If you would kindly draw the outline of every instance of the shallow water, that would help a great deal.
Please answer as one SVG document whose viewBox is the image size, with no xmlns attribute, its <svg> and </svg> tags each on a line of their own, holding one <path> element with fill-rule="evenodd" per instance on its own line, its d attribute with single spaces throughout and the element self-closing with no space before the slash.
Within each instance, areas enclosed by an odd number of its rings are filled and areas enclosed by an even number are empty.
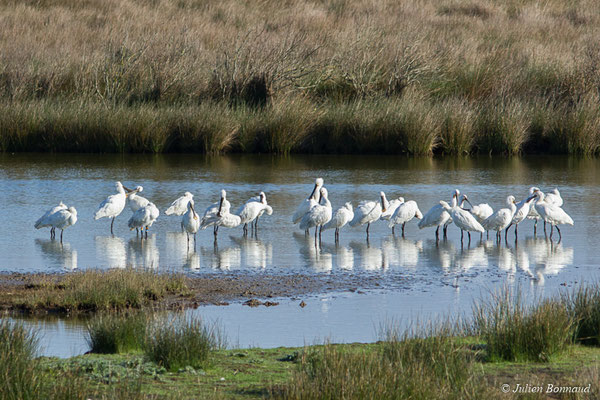
<svg viewBox="0 0 600 400">
<path fill-rule="evenodd" d="M 565 284 L 597 279 L 600 266 L 596 235 L 600 226 L 597 201 L 600 190 L 600 160 L 557 157 L 438 159 L 371 156 L 298 156 L 285 158 L 266 156 L 205 157 L 194 155 L 76 155 L 0 154 L 0 219 L 5 222 L 0 238 L 0 270 L 26 272 L 59 272 L 77 269 L 133 266 L 196 273 L 242 270 L 246 272 L 278 274 L 294 273 L 366 276 L 373 273 L 383 277 L 383 286 L 378 293 L 323 295 L 303 310 L 293 301 L 266 309 L 251 310 L 238 304 L 227 307 L 204 307 L 195 312 L 221 317 L 234 344 L 263 346 L 298 345 L 331 335 L 338 341 L 375 340 L 375 325 L 388 318 L 403 319 L 426 312 L 436 314 L 469 309 L 473 296 L 501 284 L 522 285 L 535 293 L 552 294 Z M 512 230 L 508 242 L 480 241 L 478 235 L 461 244 L 459 231 L 451 225 L 448 241 L 435 242 L 433 229 L 418 230 L 414 221 L 407 224 L 405 238 L 393 237 L 384 223 L 373 224 L 368 244 L 363 229 L 342 229 L 339 247 L 334 244 L 333 231 L 324 232 L 322 247 L 315 248 L 312 236 L 307 238 L 289 222 L 298 203 L 310 193 L 316 176 L 323 177 L 335 210 L 347 201 L 376 200 L 381 189 L 391 198 L 399 196 L 416 200 L 424 213 L 441 199 L 449 200 L 454 187 L 468 194 L 473 203 L 488 202 L 495 209 L 503 206 L 509 193 L 521 200 L 533 184 L 547 191 L 558 186 L 565 201 L 564 208 L 573 218 L 576 227 L 564 227 L 562 243 L 547 241 L 540 225 L 535 239 L 530 220 L 522 224 L 516 244 Z M 275 214 L 261 218 L 257 238 L 242 238 L 241 229 L 220 229 L 216 247 L 211 229 L 198 233 L 196 248 L 188 250 L 186 236 L 180 232 L 179 218 L 161 215 L 150 231 L 148 240 L 142 241 L 126 227 L 131 212 L 127 209 L 115 221 L 115 236 L 110 236 L 110 220 L 94 221 L 92 216 L 100 201 L 113 192 L 116 179 L 128 186 L 144 185 L 143 195 L 158 205 L 161 212 L 184 191 L 194 192 L 197 211 L 218 200 L 220 188 L 226 189 L 234 211 L 244 200 L 264 190 Z M 77 207 L 79 222 L 65 231 L 63 244 L 49 239 L 49 231 L 33 229 L 35 220 L 59 201 Z M 44 331 L 68 332 L 72 325 L 64 325 Z M 354 320 L 359 314 L 369 318 L 358 323 Z"/>
</svg>

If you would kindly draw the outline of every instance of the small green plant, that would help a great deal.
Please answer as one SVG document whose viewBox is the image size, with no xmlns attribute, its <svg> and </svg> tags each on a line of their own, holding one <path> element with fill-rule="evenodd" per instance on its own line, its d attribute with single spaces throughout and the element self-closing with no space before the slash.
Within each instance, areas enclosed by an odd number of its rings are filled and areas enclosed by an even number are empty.
<svg viewBox="0 0 600 400">
<path fill-rule="evenodd" d="M 501 291 L 493 294 L 489 300 L 475 306 L 474 313 L 474 329 L 486 343 L 488 357 L 493 360 L 524 361 L 547 361 L 553 356 L 564 350 L 572 341 L 575 325 L 563 303 L 554 299 L 542 300 L 528 306 L 519 292 L 515 293 L 506 288 Z"/>
<path fill-rule="evenodd" d="M 597 284 L 582 285 L 575 289 L 570 293 L 566 293 L 562 295 L 562 301 L 566 304 L 568 311 L 576 325 L 574 333 L 575 340 L 584 344 L 595 345 L 600 345 L 600 286 Z"/>
<path fill-rule="evenodd" d="M 92 352 L 97 353 L 123 353 L 129 351 L 134 351 L 142 348 L 145 337 L 148 316 L 140 312 L 124 312 L 122 313 L 105 313 L 97 315 L 87 322 L 86 327 L 86 340 Z"/>
<path fill-rule="evenodd" d="M 208 361 L 210 351 L 225 347 L 224 336 L 216 323 L 209 325 L 198 318 L 185 319 L 182 315 L 168 320 L 156 321 L 148 327 L 144 344 L 144 353 L 151 360 L 171 371 L 176 371 L 180 368 L 190 367 L 204 367 Z"/>
</svg>

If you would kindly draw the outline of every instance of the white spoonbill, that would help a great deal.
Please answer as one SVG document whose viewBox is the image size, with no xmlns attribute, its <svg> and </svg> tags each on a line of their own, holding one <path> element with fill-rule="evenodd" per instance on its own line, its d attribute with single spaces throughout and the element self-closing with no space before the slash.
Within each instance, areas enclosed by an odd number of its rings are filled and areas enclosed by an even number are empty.
<svg viewBox="0 0 600 400">
<path fill-rule="evenodd" d="M 485 221 L 488 217 L 492 215 L 494 211 L 490 205 L 486 203 L 481 203 L 476 205 L 472 205 L 470 211 L 475 217 L 478 222 L 483 225 L 483 221 Z M 465 195 L 463 195 L 463 201 L 468 201 L 468 197 Z M 488 239 L 489 237 L 489 230 L 488 232 Z M 482 239 L 483 234 L 481 234 Z M 471 205 L 470 201 L 469 202 Z"/>
<path fill-rule="evenodd" d="M 73 207 L 68 208 L 59 210 L 48 217 L 48 222 L 52 228 L 57 229 L 61 229 L 61 233 L 60 240 L 62 244 L 64 230 L 70 226 L 74 225 L 77 221 L 77 210 Z"/>
<path fill-rule="evenodd" d="M 468 231 L 469 240 L 470 242 L 470 231 L 474 231 L 482 233 L 486 231 L 470 212 L 465 210 L 458 206 L 457 195 L 455 191 L 452 202 L 452 208 L 448 203 L 444 201 L 440 201 L 440 203 L 446 212 L 448 212 L 453 222 L 461 231 L 461 242 L 463 237 L 463 231 Z"/>
<path fill-rule="evenodd" d="M 424 214 L 423 218 L 419 221 L 418 225 L 419 229 L 436 226 L 437 227 L 435 233 L 437 241 L 439 238 L 439 230 L 440 226 L 443 226 L 443 233 L 444 239 L 447 235 L 447 228 L 450 223 L 453 223 L 449 213 L 444 209 L 442 205 L 438 203 L 431 208 Z M 458 197 L 461 193 L 456 189 L 453 194 Z"/>
<path fill-rule="evenodd" d="M 332 218 L 332 207 L 328 197 L 328 193 L 326 188 L 322 187 L 320 190 L 321 201 L 325 204 L 319 204 L 315 205 L 308 211 L 300 221 L 300 228 L 306 231 L 315 226 L 315 244 L 317 241 L 317 232 L 319 232 L 319 242 L 321 238 L 322 226 L 329 222 Z"/>
<path fill-rule="evenodd" d="M 247 226 L 249 222 L 252 226 L 252 221 L 257 221 L 259 216 L 265 212 L 269 215 L 272 215 L 273 211 L 271 206 L 267 205 L 266 196 L 264 192 L 260 192 L 258 197 L 259 201 L 255 201 L 257 196 L 253 197 L 244 204 L 240 206 L 236 213 L 240 218 L 243 225 L 243 229 L 244 235 L 247 235 Z"/>
<path fill-rule="evenodd" d="M 384 192 L 380 192 L 383 194 L 382 202 L 382 206 L 386 211 L 382 213 L 380 219 L 383 220 L 389 221 L 392 216 L 398 207 L 404 202 L 404 198 L 402 197 L 397 198 L 390 201 L 388 201 Z"/>
<path fill-rule="evenodd" d="M 324 180 L 321 178 L 317 178 L 315 181 L 315 185 L 310 195 L 303 201 L 299 205 L 296 211 L 292 217 L 292 221 L 294 224 L 298 223 L 311 208 L 316 204 L 318 204 L 320 189 L 324 185 Z"/>
<path fill-rule="evenodd" d="M 140 208 L 129 218 L 128 225 L 131 230 L 139 228 L 143 238 L 145 228 L 145 236 L 147 239 L 147 231 L 157 219 L 159 216 L 159 211 L 157 207 L 150 201 L 147 205 Z"/>
<path fill-rule="evenodd" d="M 113 234 L 113 230 L 114 220 L 123 210 L 125 206 L 126 202 L 127 195 L 121 182 L 117 181 L 115 185 L 118 193 L 113 195 L 108 196 L 100 205 L 94 216 L 95 220 L 105 217 L 111 218 L 111 234 Z"/>
<path fill-rule="evenodd" d="M 507 197 L 506 202 L 509 208 L 504 208 L 500 209 L 495 212 L 482 223 L 482 226 L 487 230 L 492 230 L 496 231 L 496 238 L 499 242 L 501 233 L 500 232 L 504 229 L 506 229 L 505 234 L 505 240 L 507 239 L 507 235 L 508 229 L 507 229 L 510 225 L 514 215 L 517 209 L 516 204 L 515 197 L 511 195 Z"/>
<path fill-rule="evenodd" d="M 392 233 L 394 233 L 394 226 L 401 224 L 402 226 L 402 236 L 404 236 L 405 224 L 411 220 L 415 217 L 420 220 L 423 218 L 423 215 L 419 209 L 417 204 L 414 200 L 410 200 L 399 205 L 394 213 L 391 218 L 388 225 L 392 229 Z"/>
<path fill-rule="evenodd" d="M 143 186 L 138 186 L 134 189 L 130 189 L 124 186 L 123 187 L 127 193 L 127 203 L 129 204 L 131 211 L 135 213 L 139 208 L 144 207 L 149 204 L 149 200 L 143 197 L 138 195 L 138 193 L 143 192 Z"/>
<path fill-rule="evenodd" d="M 338 209 L 333 215 L 330 221 L 323 226 L 321 230 L 325 230 L 335 228 L 335 239 L 336 243 L 339 242 L 339 230 L 348 223 L 354 218 L 353 206 L 350 202 L 346 202 L 344 206 Z"/>
<path fill-rule="evenodd" d="M 386 211 L 383 200 L 385 196 L 384 192 L 380 192 L 380 201 L 364 201 L 360 202 L 354 213 L 354 218 L 350 221 L 349 225 L 352 227 L 361 226 L 367 224 L 366 232 L 368 241 L 369 237 L 369 228 L 371 223 L 377 221 L 381 216 L 382 212 Z"/>
<path fill-rule="evenodd" d="M 188 203 L 193 200 L 193 194 L 186 191 L 183 196 L 178 198 L 172 202 L 165 212 L 165 215 L 172 215 L 181 216 L 185 214 L 188 210 Z"/>
<path fill-rule="evenodd" d="M 272 215 L 273 211 L 272 207 L 268 206 L 270 207 L 265 207 L 258 215 L 255 220 L 254 228 L 257 229 L 258 227 L 258 221 L 261 216 L 267 211 L 267 215 Z M 254 201 L 263 202 L 264 204 L 268 204 L 267 202 L 265 193 L 261 191 L 258 196 L 254 196 L 250 198 L 247 202 Z"/>
<path fill-rule="evenodd" d="M 530 213 L 534 199 L 537 197 L 535 196 L 531 196 L 517 203 L 516 204 L 516 211 L 512 219 L 511 224 L 506 228 L 507 232 L 511 225 L 515 225 L 515 240 L 518 236 L 518 226 L 521 222 L 527 218 Z"/>
<path fill-rule="evenodd" d="M 194 241 L 194 248 L 196 244 L 196 233 L 198 232 L 200 225 L 199 215 L 195 212 L 193 199 L 189 199 L 186 206 L 188 210 L 183 214 L 181 223 L 183 227 L 186 232 L 187 238 L 187 246 L 189 251 L 189 235 L 193 233 Z"/>
<path fill-rule="evenodd" d="M 574 223 L 572 219 L 563 209 L 558 206 L 549 203 L 545 201 L 545 195 L 540 190 L 536 191 L 537 200 L 535 204 L 536 210 L 544 221 L 551 224 L 551 231 L 550 238 L 552 238 L 553 228 L 555 226 L 559 234 L 559 242 L 562 238 L 562 236 L 558 225 L 561 224 L 573 225 Z"/>
<path fill-rule="evenodd" d="M 51 225 L 49 217 L 53 214 L 61 210 L 66 210 L 67 206 L 61 201 L 58 205 L 52 208 L 46 212 L 43 216 L 38 219 L 34 225 L 35 229 L 40 229 L 44 227 L 50 227 L 51 239 L 55 237 L 55 228 Z"/>
<path fill-rule="evenodd" d="M 207 207 L 202 218 L 200 227 L 204 230 L 209 226 L 213 225 L 214 227 L 213 232 L 216 237 L 219 226 L 215 224 L 218 220 L 217 214 L 221 209 L 225 212 L 229 213 L 231 205 L 229 201 L 226 198 L 226 191 L 221 189 L 221 199 Z"/>
<path fill-rule="evenodd" d="M 537 201 L 537 197 L 535 197 L 531 206 L 530 207 L 529 212 L 526 218 L 532 220 L 534 220 L 534 237 L 537 233 L 537 224 L 540 217 L 536 210 L 534 206 L 536 199 Z M 534 195 L 535 191 L 539 190 L 539 188 L 535 187 L 530 187 L 529 190 L 529 194 L 528 198 Z M 517 207 L 519 207 L 520 203 L 519 204 L 518 202 Z"/>
</svg>

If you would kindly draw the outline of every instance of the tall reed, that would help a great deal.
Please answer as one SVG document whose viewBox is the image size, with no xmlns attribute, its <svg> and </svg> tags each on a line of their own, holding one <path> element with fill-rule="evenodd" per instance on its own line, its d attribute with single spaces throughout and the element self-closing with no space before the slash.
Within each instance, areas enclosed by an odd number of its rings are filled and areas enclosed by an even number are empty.
<svg viewBox="0 0 600 400">
<path fill-rule="evenodd" d="M 146 328 L 149 317 L 143 313 L 139 312 L 129 313 L 103 313 L 96 316 L 89 320 L 86 325 L 86 340 L 92 352 L 97 353 L 122 353 L 141 349 L 145 340 Z"/>
</svg>

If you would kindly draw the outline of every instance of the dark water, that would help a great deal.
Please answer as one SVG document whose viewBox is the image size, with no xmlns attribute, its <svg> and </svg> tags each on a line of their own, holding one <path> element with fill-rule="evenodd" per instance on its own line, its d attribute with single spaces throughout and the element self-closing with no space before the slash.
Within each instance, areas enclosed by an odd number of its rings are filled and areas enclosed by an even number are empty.
<svg viewBox="0 0 600 400">
<path fill-rule="evenodd" d="M 385 281 L 379 292 L 315 296 L 304 310 L 295 301 L 283 302 L 281 306 L 257 310 L 235 305 L 227 307 L 205 307 L 196 312 L 222 320 L 234 344 L 267 346 L 298 345 L 330 336 L 339 341 L 375 340 L 375 326 L 384 320 L 465 311 L 482 292 L 501 285 L 523 286 L 533 293 L 548 295 L 577 282 L 597 279 L 600 266 L 597 233 L 599 228 L 600 160 L 556 157 L 439 159 L 371 156 L 314 156 L 300 157 L 242 156 L 208 157 L 193 155 L 0 155 L 0 219 L 5 223 L 0 235 L 0 271 L 57 272 L 78 269 L 134 266 L 196 273 L 243 270 L 252 273 L 284 274 L 288 273 L 329 274 L 334 276 L 379 274 Z M 507 194 L 523 199 L 531 185 L 547 191 L 558 186 L 564 199 L 564 209 L 572 216 L 576 226 L 563 228 L 563 242 L 547 241 L 540 226 L 534 238 L 531 220 L 522 223 L 516 244 L 511 231 L 509 243 L 481 242 L 477 236 L 461 245 L 459 232 L 451 225 L 447 242 L 435 243 L 433 229 L 418 230 L 414 221 L 407 224 L 406 238 L 393 237 L 384 222 L 373 224 L 368 245 L 363 229 L 343 229 L 339 246 L 334 246 L 333 231 L 325 231 L 321 248 L 291 224 L 290 219 L 299 202 L 309 194 L 317 176 L 323 177 L 335 210 L 347 201 L 376 200 L 381 190 L 391 199 L 400 196 L 417 201 L 423 213 L 441 199 L 448 200 L 456 187 L 468 195 L 473 203 L 488 202 L 494 209 L 504 207 Z M 233 211 L 248 198 L 264 190 L 275 214 L 261 218 L 258 238 L 242 238 L 241 229 L 221 229 L 216 247 L 211 229 L 199 232 L 197 247 L 188 251 L 185 235 L 180 232 L 179 217 L 167 217 L 163 213 L 169 203 L 186 191 L 194 193 L 197 211 L 218 200 L 220 189 L 226 189 Z M 116 179 L 128 186 L 143 185 L 142 195 L 157 204 L 162 214 L 150 231 L 149 239 L 142 242 L 126 225 L 131 212 L 128 208 L 115 221 L 115 236 L 110 235 L 109 220 L 93 221 L 93 214 L 101 200 L 113 192 Z M 63 244 L 50 240 L 48 230 L 34 230 L 35 220 L 59 201 L 77 207 L 79 222 L 65 231 Z M 62 327 L 46 321 L 46 332 L 71 332 L 75 328 L 62 322 Z M 72 354 L 64 348 L 55 354 Z"/>
</svg>

